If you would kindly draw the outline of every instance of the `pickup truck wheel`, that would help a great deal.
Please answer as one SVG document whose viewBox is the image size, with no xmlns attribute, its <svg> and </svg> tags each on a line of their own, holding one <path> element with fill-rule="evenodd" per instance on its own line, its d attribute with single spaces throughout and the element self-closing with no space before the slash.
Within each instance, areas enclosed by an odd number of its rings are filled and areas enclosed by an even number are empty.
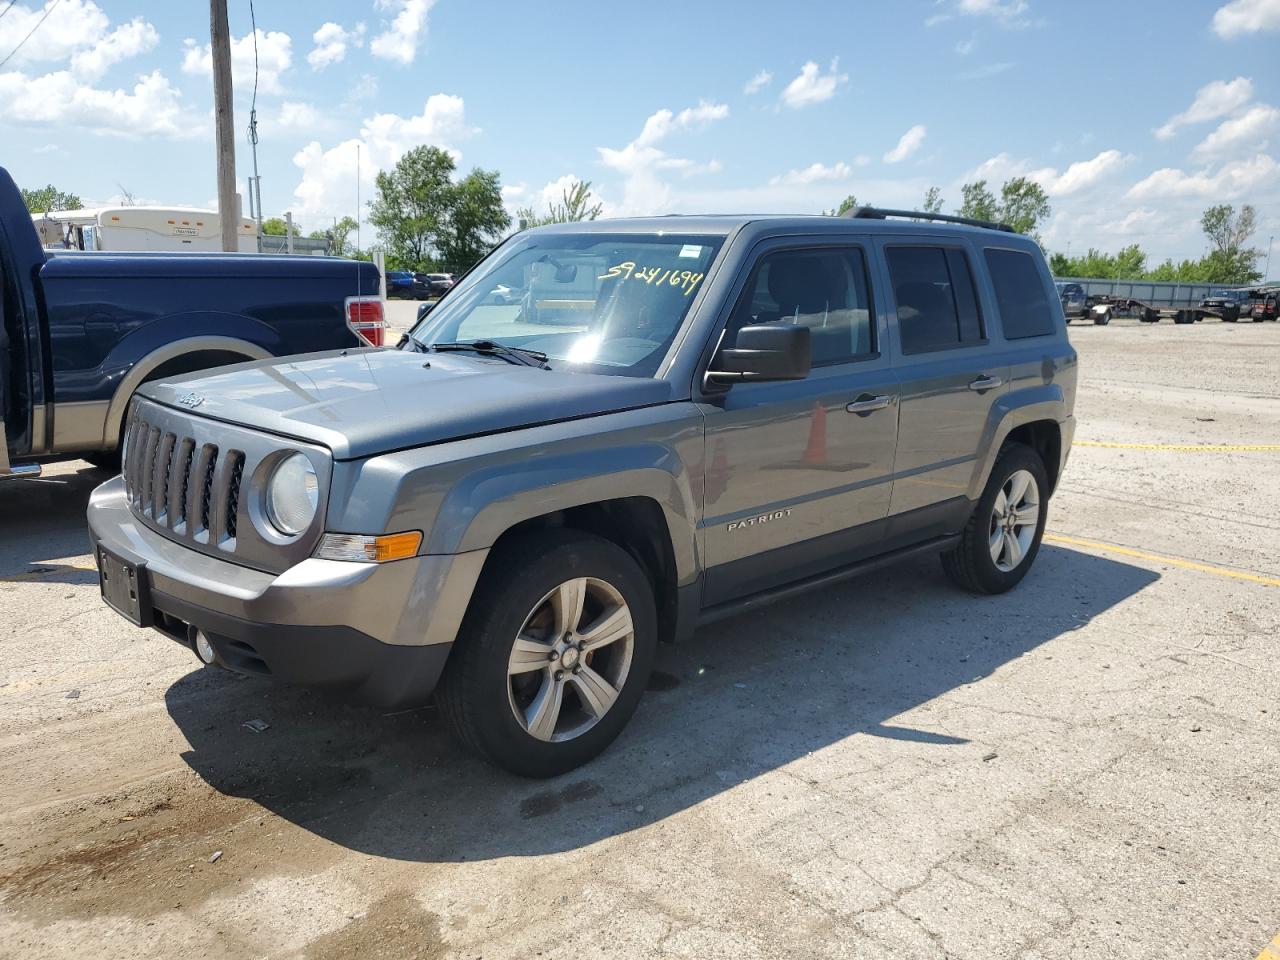
<svg viewBox="0 0 1280 960">
<path fill-rule="evenodd" d="M 489 560 L 436 693 L 443 717 L 462 742 L 500 767 L 526 777 L 550 777 L 572 770 L 596 756 L 615 739 L 635 711 L 651 670 L 657 639 L 655 601 L 650 583 L 636 561 L 624 550 L 605 539 L 572 531 L 541 531 L 508 544 Z"/>
<path fill-rule="evenodd" d="M 1045 526 L 1048 485 L 1044 464 L 1036 452 L 1025 444 L 1011 443 L 1004 448 L 997 459 L 986 488 L 962 534 L 960 543 L 952 550 L 942 554 L 943 569 L 957 585 L 976 593 L 993 594 L 1005 592 L 1017 585 L 1030 569 L 1038 552 Z"/>
</svg>

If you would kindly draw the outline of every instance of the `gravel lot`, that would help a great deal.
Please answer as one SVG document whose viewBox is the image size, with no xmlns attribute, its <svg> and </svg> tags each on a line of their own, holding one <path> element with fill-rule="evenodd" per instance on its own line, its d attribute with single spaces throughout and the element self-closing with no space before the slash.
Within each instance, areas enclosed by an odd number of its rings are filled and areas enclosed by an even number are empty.
<svg viewBox="0 0 1280 960">
<path fill-rule="evenodd" d="M 89 490 L 105 477 L 79 462 L 51 468 L 44 479 L 0 486 L 0 957 L 846 957 L 1067 958 L 1252 958 L 1280 928 L 1276 643 L 1280 635 L 1280 450 L 1211 450 L 1193 445 L 1280 444 L 1280 324 L 1143 325 L 1120 320 L 1072 330 L 1084 371 L 1077 440 L 1036 569 L 1014 594 L 981 600 L 954 591 L 933 561 L 910 564 L 702 631 L 689 644 L 660 653 L 659 672 L 630 729 L 601 760 L 556 782 L 525 782 L 499 773 L 453 747 L 430 708 L 392 716 L 206 669 L 172 641 L 133 629 L 99 602 L 81 517 Z"/>
</svg>

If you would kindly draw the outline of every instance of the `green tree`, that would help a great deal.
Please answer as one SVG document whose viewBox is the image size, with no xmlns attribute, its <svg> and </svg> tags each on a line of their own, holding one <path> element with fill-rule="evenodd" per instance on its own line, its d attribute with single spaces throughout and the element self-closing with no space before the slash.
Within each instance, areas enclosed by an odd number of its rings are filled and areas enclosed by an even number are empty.
<svg viewBox="0 0 1280 960">
<path fill-rule="evenodd" d="M 940 187 L 932 186 L 927 189 L 924 197 L 921 209 L 923 212 L 935 214 L 941 213 L 944 201 L 942 197 Z"/>
<path fill-rule="evenodd" d="M 50 184 L 44 187 L 32 190 L 21 188 L 21 194 L 28 211 L 34 214 L 45 213 L 50 211 L 80 209 L 85 205 L 79 196 L 71 193 L 64 193 Z"/>
<path fill-rule="evenodd" d="M 350 235 L 356 231 L 357 225 L 356 221 L 351 216 L 345 216 L 335 222 L 334 226 L 328 230 L 316 230 L 307 235 L 311 238 L 328 240 L 330 244 L 330 254 L 336 256 L 350 256 L 351 247 L 350 242 Z"/>
<path fill-rule="evenodd" d="M 485 256 L 501 238 L 511 224 L 511 219 L 502 202 L 499 172 L 476 168 L 460 181 L 450 187 L 447 196 L 446 216 L 435 242 L 443 265 L 456 271 L 465 271 Z"/>
<path fill-rule="evenodd" d="M 998 215 L 998 207 L 996 197 L 989 191 L 986 179 L 964 184 L 961 189 L 962 195 L 962 203 L 957 213 L 961 216 L 988 221 L 994 221 Z"/>
<path fill-rule="evenodd" d="M 264 235 L 273 236 L 287 236 L 288 232 L 288 227 L 287 223 L 283 218 L 277 217 L 274 217 L 263 220 L 262 231 Z M 302 234 L 296 221 L 293 226 L 293 234 L 296 238 Z"/>
<path fill-rule="evenodd" d="M 822 211 L 823 216 L 843 216 L 845 213 L 862 205 L 855 195 L 851 194 L 844 198 L 836 208 Z"/>
<path fill-rule="evenodd" d="M 1262 278 L 1256 267 L 1261 252 L 1246 245 L 1256 228 L 1256 209 L 1250 205 L 1244 205 L 1237 214 L 1231 205 L 1223 204 L 1208 208 L 1202 216 L 1201 225 L 1213 248 L 1203 262 L 1208 283 L 1251 283 Z"/>
<path fill-rule="evenodd" d="M 516 217 L 521 229 L 536 227 L 556 223 L 576 222 L 597 220 L 603 210 L 603 203 L 596 202 L 591 189 L 592 185 L 590 181 L 575 181 L 563 190 L 561 202 L 550 204 L 545 214 L 538 214 L 532 206 L 518 210 Z"/>
<path fill-rule="evenodd" d="M 1041 185 L 1025 177 L 1017 177 L 1003 183 L 997 216 L 1000 221 L 1007 224 L 1020 234 L 1036 237 L 1038 227 L 1051 215 L 1051 208 L 1046 192 Z"/>
<path fill-rule="evenodd" d="M 455 171 L 455 164 L 450 154 L 434 146 L 419 146 L 405 153 L 390 171 L 379 171 L 375 180 L 376 195 L 370 206 L 369 220 L 377 230 L 389 260 L 398 266 L 419 270 L 427 269 L 447 223 L 453 195 L 452 175 Z"/>
</svg>

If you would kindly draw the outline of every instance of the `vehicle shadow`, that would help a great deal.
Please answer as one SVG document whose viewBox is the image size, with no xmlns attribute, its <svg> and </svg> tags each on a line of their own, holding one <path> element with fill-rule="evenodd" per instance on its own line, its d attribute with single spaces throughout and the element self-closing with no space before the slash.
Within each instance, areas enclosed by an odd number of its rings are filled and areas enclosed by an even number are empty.
<svg viewBox="0 0 1280 960">
<path fill-rule="evenodd" d="M 679 647 L 663 646 L 649 691 L 629 727 L 609 751 L 586 767 L 551 781 L 528 781 L 502 773 L 454 746 L 432 708 L 393 714 L 346 705 L 314 693 L 235 678 L 221 671 L 199 670 L 174 683 L 166 693 L 168 711 L 191 746 L 183 758 L 210 786 L 225 794 L 250 799 L 288 821 L 352 850 L 407 861 L 452 861 L 541 854 L 575 848 L 650 824 L 747 780 L 850 737 L 887 737 L 913 758 L 924 750 L 984 750 L 981 713 L 964 729 L 926 730 L 893 721 L 912 708 L 980 678 L 1101 614 L 1158 580 L 1158 574 L 1130 565 L 1045 544 L 1033 573 L 1015 592 L 999 597 L 972 597 L 951 587 L 931 558 L 899 566 L 705 629 Z M 261 735 L 240 727 L 253 718 L 271 724 Z"/>
<path fill-rule="evenodd" d="M 86 516 L 88 499 L 94 488 L 111 478 L 112 472 L 80 463 L 36 479 L 13 479 L 0 482 L 0 578 L 43 573 L 38 568 L 58 565 L 43 564 L 37 559 L 83 555 L 89 552 Z M 53 578 L 59 582 L 87 582 L 72 568 L 67 568 L 68 580 Z"/>
</svg>

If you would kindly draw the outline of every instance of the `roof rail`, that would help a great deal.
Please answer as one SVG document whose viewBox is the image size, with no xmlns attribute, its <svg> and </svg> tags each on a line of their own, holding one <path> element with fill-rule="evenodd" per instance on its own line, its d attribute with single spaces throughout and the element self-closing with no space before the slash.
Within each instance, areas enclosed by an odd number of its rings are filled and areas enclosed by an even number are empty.
<svg viewBox="0 0 1280 960">
<path fill-rule="evenodd" d="M 860 206 L 847 211 L 841 216 L 853 219 L 885 219 L 891 217 L 938 221 L 965 225 L 1011 233 L 1017 232 L 1007 224 L 955 215 Z"/>
</svg>

